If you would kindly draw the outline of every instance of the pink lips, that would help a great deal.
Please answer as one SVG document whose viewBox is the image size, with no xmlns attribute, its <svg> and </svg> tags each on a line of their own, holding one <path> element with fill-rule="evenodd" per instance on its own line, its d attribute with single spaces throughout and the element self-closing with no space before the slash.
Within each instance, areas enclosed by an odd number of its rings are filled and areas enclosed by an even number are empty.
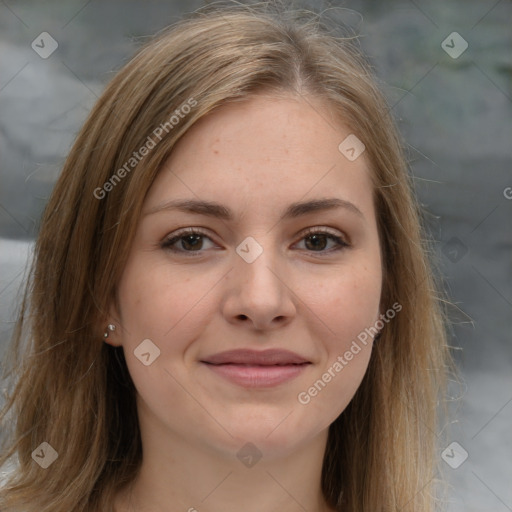
<svg viewBox="0 0 512 512">
<path fill-rule="evenodd" d="M 217 374 L 243 387 L 271 387 L 286 382 L 302 373 L 311 362 L 295 353 L 286 350 L 272 349 L 261 351 L 257 351 L 246 349 L 239 349 L 216 354 L 200 361 Z"/>
</svg>

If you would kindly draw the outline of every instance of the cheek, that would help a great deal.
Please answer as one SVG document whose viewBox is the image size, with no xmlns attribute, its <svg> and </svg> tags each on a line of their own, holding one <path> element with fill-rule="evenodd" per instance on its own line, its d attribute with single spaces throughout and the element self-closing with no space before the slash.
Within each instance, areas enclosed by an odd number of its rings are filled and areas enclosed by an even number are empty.
<svg viewBox="0 0 512 512">
<path fill-rule="evenodd" d="M 371 356 L 373 327 L 378 319 L 382 282 L 382 275 L 380 269 L 380 258 L 373 256 L 366 261 L 362 258 L 332 273 L 329 279 L 321 280 L 316 287 L 304 282 L 303 296 L 307 297 L 306 304 L 319 320 L 317 331 L 322 343 L 325 356 L 312 382 L 312 396 L 321 395 L 315 402 L 314 408 L 325 411 L 324 407 L 331 407 L 336 404 L 332 411 L 336 416 L 348 403 L 357 389 L 366 371 Z M 314 290 L 308 294 L 304 295 L 307 289 Z"/>
<path fill-rule="evenodd" d="M 168 265 L 152 261 L 148 259 L 139 258 L 126 266 L 119 288 L 121 321 L 125 332 L 125 343 L 132 344 L 139 338 L 149 338 L 153 337 L 157 340 L 164 340 L 172 331 L 183 327 L 182 320 L 195 308 L 204 292 L 205 288 L 201 286 L 194 286 L 189 277 L 182 276 L 179 272 L 172 272 Z"/>
<path fill-rule="evenodd" d="M 171 397 L 180 396 L 180 387 L 168 372 L 174 376 L 181 382 L 185 376 L 188 350 L 195 340 L 206 330 L 214 312 L 209 291 L 217 284 L 220 276 L 205 272 L 192 278 L 189 272 L 180 272 L 164 263 L 141 257 L 134 259 L 127 264 L 118 289 L 119 296 L 124 353 L 129 372 L 140 395 L 149 400 L 155 395 Z M 154 359 L 152 353 L 144 358 L 150 363 L 147 367 L 138 355 L 145 354 L 149 351 L 140 347 L 147 347 L 159 356 Z"/>
<path fill-rule="evenodd" d="M 175 272 L 171 275 L 167 266 L 142 258 L 132 259 L 126 266 L 118 289 L 124 351 L 127 367 L 139 395 L 139 406 L 146 407 L 154 411 L 158 410 L 164 400 L 167 405 L 183 408 L 189 407 L 178 383 L 182 381 L 182 377 L 170 361 L 178 366 L 185 347 L 186 340 L 194 338 L 194 333 L 190 331 L 191 326 L 198 326 L 198 322 L 189 322 L 190 318 L 200 310 L 199 298 L 205 292 L 199 287 L 194 289 L 197 293 L 189 293 L 190 289 L 187 285 L 190 279 Z M 194 315 L 194 320 L 202 317 Z"/>
<path fill-rule="evenodd" d="M 301 295 L 304 301 L 324 324 L 332 337 L 335 344 L 347 342 L 364 329 L 374 324 L 378 318 L 382 284 L 381 274 L 376 265 L 369 266 L 362 263 L 339 268 L 331 272 L 328 279 L 317 279 L 313 281 L 303 281 Z"/>
<path fill-rule="evenodd" d="M 324 349 L 324 357 L 316 372 L 300 390 L 297 399 L 301 407 L 305 407 L 309 415 L 321 419 L 321 428 L 325 428 L 340 415 L 352 399 L 365 375 L 372 352 L 372 337 L 370 329 L 378 319 L 381 288 L 380 273 L 357 271 L 353 266 L 349 273 L 340 272 L 337 277 L 317 287 L 315 294 L 311 295 L 309 304 L 320 320 L 321 332 L 317 331 Z"/>
</svg>

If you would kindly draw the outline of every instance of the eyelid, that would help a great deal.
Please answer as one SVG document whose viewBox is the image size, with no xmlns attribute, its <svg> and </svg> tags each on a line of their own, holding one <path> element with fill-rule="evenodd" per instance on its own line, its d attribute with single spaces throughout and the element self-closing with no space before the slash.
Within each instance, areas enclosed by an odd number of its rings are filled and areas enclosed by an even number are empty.
<svg viewBox="0 0 512 512">
<path fill-rule="evenodd" d="M 311 227 L 305 230 L 300 232 L 298 236 L 303 237 L 310 234 L 316 234 L 319 232 L 324 232 L 337 238 L 341 238 L 347 245 L 351 245 L 349 237 L 342 231 L 331 228 L 327 226 L 323 226 L 319 226 Z"/>
<path fill-rule="evenodd" d="M 313 254 L 318 253 L 319 256 L 331 254 L 337 251 L 351 247 L 351 243 L 349 238 L 344 232 L 325 226 L 316 226 L 307 228 L 296 235 L 300 238 L 294 245 L 300 242 L 307 236 L 318 234 L 330 235 L 337 243 L 337 247 L 324 251 L 305 251 Z M 173 249 L 171 246 L 182 237 L 189 235 L 197 235 L 208 239 L 215 243 L 213 239 L 206 228 L 189 227 L 179 229 L 164 238 L 160 244 L 161 248 L 194 257 L 194 253 L 200 255 L 205 251 L 186 251 Z"/>
<path fill-rule="evenodd" d="M 162 240 L 161 245 L 164 246 L 170 242 L 176 239 L 176 240 L 187 235 L 196 235 L 204 237 L 209 239 L 214 242 L 213 238 L 205 228 L 188 227 L 186 228 L 182 228 L 175 231 L 168 235 Z"/>
</svg>

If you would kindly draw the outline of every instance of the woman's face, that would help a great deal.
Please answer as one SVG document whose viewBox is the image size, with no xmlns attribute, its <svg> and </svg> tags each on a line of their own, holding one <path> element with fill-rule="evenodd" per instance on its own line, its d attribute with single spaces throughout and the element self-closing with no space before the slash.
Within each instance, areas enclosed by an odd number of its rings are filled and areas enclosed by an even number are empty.
<svg viewBox="0 0 512 512">
<path fill-rule="evenodd" d="M 372 337 L 364 344 L 356 338 L 378 320 L 382 278 L 380 250 L 368 164 L 365 153 L 350 150 L 352 139 L 337 148 L 352 131 L 334 122 L 327 107 L 316 101 L 289 97 L 275 98 L 259 95 L 245 102 L 226 106 L 200 121 L 182 138 L 149 191 L 119 288 L 119 310 L 112 315 L 119 323 L 112 343 L 123 345 L 129 371 L 138 392 L 139 421 L 143 432 L 164 432 L 176 440 L 199 445 L 231 458 L 248 442 L 253 443 L 266 458 L 283 456 L 321 435 L 348 405 L 364 376 L 371 355 Z M 243 348 L 260 355 L 271 348 L 295 353 L 271 355 L 266 359 L 247 359 L 247 354 L 218 355 Z M 193 209 L 170 207 L 173 201 L 198 202 Z M 328 208 L 313 202 L 328 199 L 339 204 Z M 184 228 L 193 228 L 201 235 L 188 235 Z M 216 203 L 208 207 L 200 202 Z"/>
</svg>

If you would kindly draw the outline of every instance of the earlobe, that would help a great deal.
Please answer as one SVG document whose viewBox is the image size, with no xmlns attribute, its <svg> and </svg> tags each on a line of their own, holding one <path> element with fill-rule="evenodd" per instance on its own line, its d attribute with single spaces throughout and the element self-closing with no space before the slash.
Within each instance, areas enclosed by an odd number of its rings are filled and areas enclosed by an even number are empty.
<svg viewBox="0 0 512 512">
<path fill-rule="evenodd" d="M 121 346 L 122 344 L 120 337 L 119 327 L 120 323 L 117 319 L 120 319 L 117 309 L 117 302 L 114 300 L 110 305 L 109 310 L 109 314 L 107 318 L 105 318 L 105 323 L 103 329 L 103 339 L 106 343 L 115 347 Z"/>
<path fill-rule="evenodd" d="M 104 334 L 104 338 L 108 338 L 110 334 L 110 332 L 114 332 L 116 328 L 115 324 L 111 324 L 111 323 L 107 325 L 107 328 Z"/>
<path fill-rule="evenodd" d="M 109 344 L 113 346 L 121 346 L 121 343 L 114 334 L 116 330 L 116 325 L 112 323 L 109 323 L 106 327 L 103 336 L 104 341 Z"/>
</svg>

